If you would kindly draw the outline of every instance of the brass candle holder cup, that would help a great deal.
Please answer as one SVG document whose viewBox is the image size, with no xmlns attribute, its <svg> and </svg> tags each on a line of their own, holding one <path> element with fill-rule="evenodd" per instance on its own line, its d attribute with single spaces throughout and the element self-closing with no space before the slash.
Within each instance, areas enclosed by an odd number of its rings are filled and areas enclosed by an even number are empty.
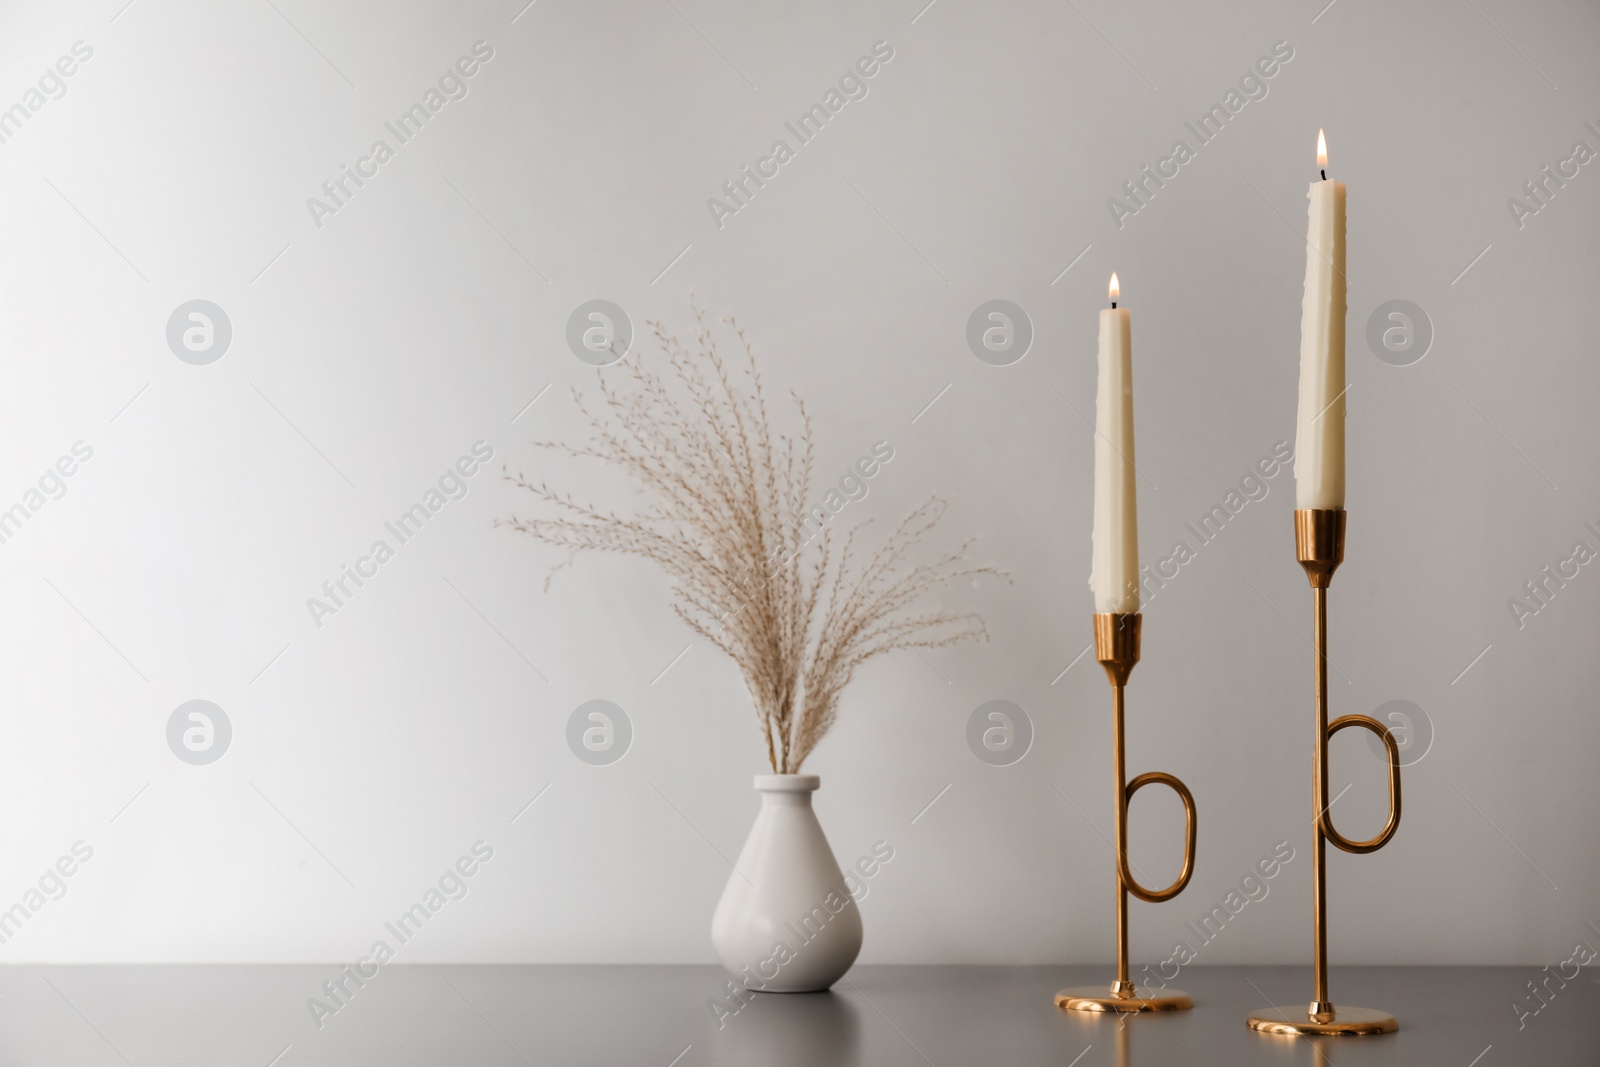
<svg viewBox="0 0 1600 1067">
<path fill-rule="evenodd" d="M 1361 854 L 1379 850 L 1394 836 L 1401 818 L 1400 752 L 1395 736 L 1387 727 L 1369 716 L 1352 714 L 1328 722 L 1326 596 L 1334 571 L 1343 560 L 1347 513 L 1342 509 L 1300 509 L 1295 511 L 1297 556 L 1312 586 L 1315 612 L 1315 690 L 1317 731 L 1313 769 L 1315 845 L 1313 860 L 1315 994 L 1308 1008 L 1276 1007 L 1249 1016 L 1248 1025 L 1256 1031 L 1285 1035 L 1364 1035 L 1395 1032 L 1399 1026 L 1393 1015 L 1372 1009 L 1333 1005 L 1328 995 L 1325 847 L 1328 840 L 1345 852 Z M 1357 726 L 1371 730 L 1381 739 L 1388 753 L 1390 814 L 1383 831 L 1366 841 L 1352 841 L 1336 831 L 1329 812 L 1328 747 L 1330 739 L 1341 730 Z"/>
<path fill-rule="evenodd" d="M 1196 809 L 1192 795 L 1184 782 L 1165 772 L 1149 772 L 1125 781 L 1124 690 L 1134 665 L 1139 661 L 1142 617 L 1139 613 L 1099 613 L 1094 615 L 1096 654 L 1114 689 L 1115 855 L 1118 890 L 1117 917 L 1117 977 L 1108 990 L 1102 986 L 1065 988 L 1055 995 L 1056 1006 L 1067 1010 L 1128 1013 L 1190 1009 L 1194 1004 L 1189 994 L 1173 989 L 1138 991 L 1129 976 L 1127 902 L 1129 892 L 1145 902 L 1159 903 L 1177 896 L 1190 881 L 1194 865 L 1196 837 Z M 1184 804 L 1186 823 L 1185 856 L 1182 871 L 1175 882 L 1160 891 L 1145 889 L 1130 873 L 1127 857 L 1127 808 L 1133 796 L 1141 787 L 1157 783 L 1172 787 Z"/>
</svg>

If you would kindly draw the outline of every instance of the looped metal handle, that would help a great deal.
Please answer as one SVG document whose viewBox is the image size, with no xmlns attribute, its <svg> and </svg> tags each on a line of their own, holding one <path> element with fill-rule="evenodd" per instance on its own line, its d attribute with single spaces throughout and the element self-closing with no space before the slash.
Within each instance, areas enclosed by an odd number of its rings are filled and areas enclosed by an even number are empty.
<svg viewBox="0 0 1600 1067">
<path fill-rule="evenodd" d="M 1189 789 L 1180 779 L 1164 772 L 1149 772 L 1136 777 L 1127 783 L 1122 801 L 1125 808 L 1139 789 L 1150 784 L 1163 784 L 1173 789 L 1184 805 L 1186 822 L 1185 855 L 1182 871 L 1175 882 L 1167 888 L 1157 891 L 1145 888 L 1135 879 L 1128 868 L 1125 839 L 1117 856 L 1118 875 L 1123 885 L 1138 899 L 1152 903 L 1159 903 L 1175 897 L 1186 887 L 1192 875 L 1195 857 L 1197 818 L 1195 802 Z"/>
<path fill-rule="evenodd" d="M 1323 740 L 1320 764 L 1322 768 L 1321 807 L 1317 816 L 1317 827 L 1332 843 L 1345 852 L 1360 854 L 1376 851 L 1388 843 L 1398 829 L 1401 817 L 1401 783 L 1399 746 L 1394 734 L 1389 728 L 1370 716 L 1353 714 L 1340 717 L 1330 724 Z M 1390 813 L 1385 827 L 1376 837 L 1363 841 L 1351 841 L 1338 832 L 1333 826 L 1327 798 L 1326 751 L 1328 741 L 1341 730 L 1352 727 L 1362 727 L 1372 731 L 1382 740 L 1387 750 L 1389 761 L 1389 793 Z"/>
</svg>

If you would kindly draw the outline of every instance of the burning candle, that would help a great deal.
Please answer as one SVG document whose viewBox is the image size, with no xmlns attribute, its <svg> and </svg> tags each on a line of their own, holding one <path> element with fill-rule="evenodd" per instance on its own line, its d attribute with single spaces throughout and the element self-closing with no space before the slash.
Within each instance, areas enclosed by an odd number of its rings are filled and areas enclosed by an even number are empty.
<svg viewBox="0 0 1600 1067">
<path fill-rule="evenodd" d="M 1345 494 L 1345 327 L 1347 284 L 1345 272 L 1346 250 L 1346 185 L 1326 179 L 1327 155 L 1324 133 L 1318 130 L 1318 159 L 1322 179 L 1310 183 L 1306 265 L 1302 314 L 1299 395 L 1295 465 L 1298 509 L 1343 509 Z"/>
<path fill-rule="evenodd" d="M 1096 419 L 1093 545 L 1090 583 L 1097 613 L 1134 613 L 1140 610 L 1131 357 L 1131 321 L 1128 309 L 1116 307 L 1121 292 L 1114 272 L 1109 285 L 1110 308 L 1100 311 Z"/>
</svg>

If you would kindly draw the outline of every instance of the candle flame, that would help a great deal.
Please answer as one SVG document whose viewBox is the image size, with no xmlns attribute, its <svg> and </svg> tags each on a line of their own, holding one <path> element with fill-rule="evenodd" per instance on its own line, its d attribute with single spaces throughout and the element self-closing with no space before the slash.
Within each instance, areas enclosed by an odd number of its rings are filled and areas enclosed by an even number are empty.
<svg viewBox="0 0 1600 1067">
<path fill-rule="evenodd" d="M 1317 147 L 1317 158 L 1319 168 L 1324 169 L 1328 166 L 1327 150 L 1325 136 L 1323 130 L 1319 128 Z"/>
<path fill-rule="evenodd" d="M 1114 271 L 1111 276 L 1108 289 L 1109 295 L 1109 299 L 1114 302 L 1120 298 L 1120 285 L 1117 275 Z"/>
</svg>

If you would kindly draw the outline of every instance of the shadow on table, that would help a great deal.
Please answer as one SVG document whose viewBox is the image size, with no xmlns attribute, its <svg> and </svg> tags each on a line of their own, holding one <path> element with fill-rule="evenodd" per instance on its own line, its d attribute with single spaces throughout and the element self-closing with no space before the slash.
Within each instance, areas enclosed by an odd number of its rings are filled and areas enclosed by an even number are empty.
<svg viewBox="0 0 1600 1067">
<path fill-rule="evenodd" d="M 719 1067 L 855 1067 L 864 1062 L 861 1051 L 861 1029 L 858 1009 L 838 994 L 831 992 L 762 995 L 736 1016 L 712 1040 L 712 1062 Z"/>
</svg>

